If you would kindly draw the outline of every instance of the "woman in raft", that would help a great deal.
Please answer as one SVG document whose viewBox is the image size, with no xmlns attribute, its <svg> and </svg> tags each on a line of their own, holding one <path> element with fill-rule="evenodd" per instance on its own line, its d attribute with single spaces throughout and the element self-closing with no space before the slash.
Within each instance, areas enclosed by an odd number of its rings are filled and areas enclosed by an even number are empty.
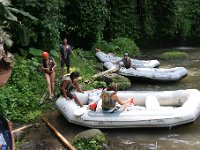
<svg viewBox="0 0 200 150">
<path fill-rule="evenodd" d="M 123 111 L 126 110 L 127 106 L 131 103 L 133 103 L 133 99 L 130 99 L 130 98 L 124 101 L 120 99 L 117 95 L 117 85 L 115 83 L 111 83 L 107 88 L 108 89 L 103 90 L 101 95 L 102 101 L 102 108 L 103 112 L 113 112 L 119 109 L 116 105 L 116 101 L 117 102 L 121 105 L 122 105 Z"/>
</svg>

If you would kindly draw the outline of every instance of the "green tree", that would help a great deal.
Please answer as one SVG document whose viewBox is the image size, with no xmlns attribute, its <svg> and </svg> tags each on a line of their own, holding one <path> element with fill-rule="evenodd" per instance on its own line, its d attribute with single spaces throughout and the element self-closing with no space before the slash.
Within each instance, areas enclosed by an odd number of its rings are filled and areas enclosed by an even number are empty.
<svg viewBox="0 0 200 150">
<path fill-rule="evenodd" d="M 117 0 L 111 1 L 113 0 L 108 0 L 108 5 L 110 13 L 110 15 L 108 23 L 108 29 L 106 33 L 106 36 L 110 38 L 125 37 L 133 39 L 139 39 L 140 34 L 139 29 L 139 17 L 137 14 L 137 5 L 136 1 L 128 0 L 125 2 L 122 0 Z"/>
<path fill-rule="evenodd" d="M 66 3 L 65 8 L 62 13 L 67 16 L 65 21 L 64 19 L 64 22 L 66 31 L 65 31 L 61 34 L 66 35 L 68 35 L 70 39 L 72 39 L 74 44 L 79 46 L 80 47 L 89 48 L 93 45 L 92 44 L 103 39 L 103 33 L 105 29 L 106 21 L 109 15 L 108 14 L 108 7 L 106 1 L 107 0 L 71 0 Z"/>
<path fill-rule="evenodd" d="M 160 44 L 165 41 L 168 41 L 174 39 L 176 34 L 177 26 L 177 5 L 177 0 L 155 0 L 157 1 L 152 1 L 153 5 L 154 12 L 153 14 L 155 18 L 156 22 L 155 40 L 159 41 Z"/>
<path fill-rule="evenodd" d="M 63 17 L 61 13 L 61 9 L 64 5 L 64 0 L 50 0 L 52 1 L 40 0 L 41 1 L 35 0 L 28 1 L 20 0 L 13 0 L 13 2 L 17 8 L 25 11 L 38 18 L 37 22 L 29 20 L 28 20 L 22 16 L 17 16 L 20 18 L 22 27 L 20 31 L 16 27 L 14 31 L 16 34 L 15 38 L 17 42 L 22 44 L 22 46 L 27 46 L 38 47 L 47 50 L 55 49 L 57 48 L 60 41 L 60 30 L 62 27 L 62 21 Z"/>
</svg>

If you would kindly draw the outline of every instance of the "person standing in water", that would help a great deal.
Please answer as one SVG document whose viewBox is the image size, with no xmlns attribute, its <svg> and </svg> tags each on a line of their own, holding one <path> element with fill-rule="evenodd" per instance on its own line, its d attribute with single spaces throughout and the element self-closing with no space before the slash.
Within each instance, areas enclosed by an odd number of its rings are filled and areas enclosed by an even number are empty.
<svg viewBox="0 0 200 150">
<path fill-rule="evenodd" d="M 67 73 L 70 73 L 70 65 L 71 67 L 70 60 L 70 54 L 72 53 L 75 59 L 75 56 L 71 47 L 67 42 L 67 38 L 64 38 L 63 43 L 60 47 L 59 52 L 59 56 L 61 63 L 62 72 L 62 76 L 64 76 L 64 65 L 68 66 L 67 67 Z"/>
<path fill-rule="evenodd" d="M 49 54 L 48 52 L 44 52 L 43 51 L 42 56 L 41 68 L 44 73 L 48 86 L 49 98 L 50 99 L 52 99 L 54 96 L 54 83 L 55 73 L 56 63 L 54 59 L 50 57 L 49 58 Z"/>
</svg>

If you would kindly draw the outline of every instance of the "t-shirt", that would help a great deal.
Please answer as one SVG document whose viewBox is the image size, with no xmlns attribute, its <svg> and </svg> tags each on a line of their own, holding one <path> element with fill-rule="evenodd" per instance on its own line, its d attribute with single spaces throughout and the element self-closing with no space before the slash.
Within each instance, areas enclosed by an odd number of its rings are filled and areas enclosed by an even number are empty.
<svg viewBox="0 0 200 150">
<path fill-rule="evenodd" d="M 67 43 L 66 49 L 63 44 L 60 46 L 60 48 L 61 58 L 64 59 L 64 58 L 68 58 L 71 53 L 70 48 L 71 50 L 71 46 L 68 44 Z"/>
</svg>

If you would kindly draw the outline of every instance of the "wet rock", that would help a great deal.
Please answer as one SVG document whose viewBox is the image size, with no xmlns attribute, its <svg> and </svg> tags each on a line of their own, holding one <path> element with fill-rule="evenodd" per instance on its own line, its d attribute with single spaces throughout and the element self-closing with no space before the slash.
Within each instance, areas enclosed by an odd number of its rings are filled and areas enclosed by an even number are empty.
<svg viewBox="0 0 200 150">
<path fill-rule="evenodd" d="M 99 135 L 103 135 L 103 133 L 98 129 L 92 129 L 88 130 L 81 132 L 75 136 L 74 141 L 80 139 L 90 139 L 95 138 Z"/>
<path fill-rule="evenodd" d="M 14 132 L 14 136 L 16 141 L 20 141 L 24 138 L 25 134 L 23 131 L 17 131 L 19 132 Z"/>
<path fill-rule="evenodd" d="M 111 150 L 111 148 L 110 144 L 104 143 L 103 142 L 101 150 Z"/>
<path fill-rule="evenodd" d="M 40 122 L 39 124 L 38 122 L 34 124 L 37 129 L 40 125 Z"/>
<path fill-rule="evenodd" d="M 24 143 L 20 145 L 19 149 L 24 150 L 36 150 L 37 149 L 37 145 L 36 142 L 24 142 Z"/>
<path fill-rule="evenodd" d="M 63 150 L 67 149 L 65 148 L 60 144 L 56 144 L 55 146 L 53 142 L 41 141 L 37 141 L 31 140 L 33 141 L 26 142 L 22 142 L 18 148 L 20 150 Z"/>
</svg>

